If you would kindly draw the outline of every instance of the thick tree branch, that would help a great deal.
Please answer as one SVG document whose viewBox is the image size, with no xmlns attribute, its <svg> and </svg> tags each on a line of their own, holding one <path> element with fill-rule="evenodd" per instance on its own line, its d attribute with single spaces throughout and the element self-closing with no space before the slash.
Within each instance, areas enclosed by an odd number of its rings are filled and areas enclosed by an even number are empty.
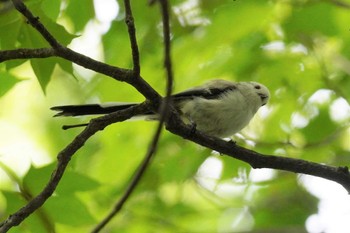
<svg viewBox="0 0 350 233">
<path fill-rule="evenodd" d="M 25 49 L 21 48 L 23 49 L 8 50 L 4 50 L 0 51 L 0 63 L 9 60 L 18 59 L 22 59 L 41 58 L 45 58 L 49 57 L 56 56 L 55 51 L 54 49 L 50 48 L 29 49 Z"/>
<path fill-rule="evenodd" d="M 245 162 L 249 164 L 254 168 L 268 168 L 282 170 L 296 173 L 312 175 L 334 181 L 340 184 L 350 193 L 350 174 L 347 167 L 333 167 L 299 159 L 269 155 L 265 155 L 239 146 L 231 142 L 227 142 L 218 138 L 208 136 L 199 132 L 192 132 L 190 127 L 184 125 L 178 117 L 172 115 L 167 123 L 167 129 L 171 132 L 199 144 L 231 157 Z"/>
</svg>

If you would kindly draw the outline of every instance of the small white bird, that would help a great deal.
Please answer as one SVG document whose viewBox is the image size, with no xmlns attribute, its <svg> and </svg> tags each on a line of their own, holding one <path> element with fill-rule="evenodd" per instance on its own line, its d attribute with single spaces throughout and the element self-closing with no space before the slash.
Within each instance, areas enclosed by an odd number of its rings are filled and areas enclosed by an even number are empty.
<svg viewBox="0 0 350 233">
<path fill-rule="evenodd" d="M 255 82 L 234 82 L 223 80 L 212 80 L 200 86 L 192 88 L 171 96 L 174 105 L 179 111 L 184 122 L 193 124 L 197 130 L 201 131 L 209 135 L 222 138 L 229 137 L 240 131 L 248 124 L 260 107 L 264 105 L 268 102 L 270 95 L 269 90 L 262 84 Z M 98 114 L 105 114 L 128 108 L 138 103 L 113 103 L 115 104 L 102 105 L 98 104 L 76 105 L 55 106 L 50 109 L 60 112 L 54 116 L 74 116 Z M 144 113 L 145 119 L 157 119 L 157 112 Z"/>
</svg>

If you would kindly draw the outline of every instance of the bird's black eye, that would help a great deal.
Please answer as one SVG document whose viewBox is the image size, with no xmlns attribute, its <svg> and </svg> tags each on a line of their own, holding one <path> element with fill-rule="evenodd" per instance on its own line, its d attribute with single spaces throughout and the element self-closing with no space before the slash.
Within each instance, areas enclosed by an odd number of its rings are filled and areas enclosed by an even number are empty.
<svg viewBox="0 0 350 233">
<path fill-rule="evenodd" d="M 261 89 L 261 86 L 259 85 L 255 85 L 254 88 L 257 89 Z"/>
</svg>

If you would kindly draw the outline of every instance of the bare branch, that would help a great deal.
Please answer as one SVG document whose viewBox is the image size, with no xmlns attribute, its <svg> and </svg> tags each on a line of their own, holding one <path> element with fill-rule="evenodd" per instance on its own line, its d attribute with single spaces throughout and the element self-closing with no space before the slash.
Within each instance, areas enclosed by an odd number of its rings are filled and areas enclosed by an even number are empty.
<svg viewBox="0 0 350 233">
<path fill-rule="evenodd" d="M 157 100 L 153 103 L 159 104 L 160 100 L 160 96 L 144 79 L 140 78 L 133 78 L 133 71 L 109 65 L 105 63 L 100 62 L 82 54 L 76 52 L 68 48 L 64 47 L 60 47 L 59 49 L 50 48 L 28 49 L 24 49 L 6 50 L 0 51 L 0 63 L 8 60 L 19 59 L 42 58 L 52 57 L 55 56 L 63 58 L 81 66 L 94 71 L 100 73 L 119 81 L 126 82 L 133 86 L 142 94 L 148 99 L 153 100 Z"/>
<path fill-rule="evenodd" d="M 140 104 L 121 111 L 109 114 L 98 118 L 92 119 L 88 126 L 63 150 L 57 156 L 58 160 L 55 171 L 53 171 L 50 179 L 40 194 L 33 198 L 27 205 L 23 207 L 15 213 L 9 216 L 7 220 L 6 220 L 0 224 L 0 232 L 3 233 L 7 232 L 11 227 L 19 225 L 22 221 L 39 208 L 41 207 L 52 194 L 56 188 L 63 175 L 68 164 L 72 157 L 84 144 L 87 140 L 97 132 L 104 129 L 107 126 L 113 123 L 120 122 L 128 119 L 134 116 L 146 111 L 150 105 L 144 104 Z"/>
<path fill-rule="evenodd" d="M 25 48 L 10 50 L 6 50 L 0 51 L 0 63 L 9 60 L 20 59 L 43 58 L 51 57 L 55 56 L 60 57 L 75 63 L 93 71 L 101 73 L 113 78 L 119 81 L 127 81 L 132 76 L 132 72 L 129 70 L 109 65 L 98 61 L 69 49 L 69 48 L 61 47 L 59 50 L 52 48 L 24 49 Z"/>
</svg>

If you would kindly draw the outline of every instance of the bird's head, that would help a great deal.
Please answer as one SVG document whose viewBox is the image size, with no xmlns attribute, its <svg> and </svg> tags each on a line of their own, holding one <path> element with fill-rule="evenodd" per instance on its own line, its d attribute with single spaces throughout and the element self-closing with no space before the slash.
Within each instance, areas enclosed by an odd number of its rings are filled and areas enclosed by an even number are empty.
<svg viewBox="0 0 350 233">
<path fill-rule="evenodd" d="M 256 107 L 260 107 L 266 105 L 270 97 L 270 93 L 267 87 L 262 84 L 255 82 L 240 82 L 240 88 L 239 88 L 242 94 L 246 96 L 250 101 L 254 101 L 258 106 Z"/>
</svg>

